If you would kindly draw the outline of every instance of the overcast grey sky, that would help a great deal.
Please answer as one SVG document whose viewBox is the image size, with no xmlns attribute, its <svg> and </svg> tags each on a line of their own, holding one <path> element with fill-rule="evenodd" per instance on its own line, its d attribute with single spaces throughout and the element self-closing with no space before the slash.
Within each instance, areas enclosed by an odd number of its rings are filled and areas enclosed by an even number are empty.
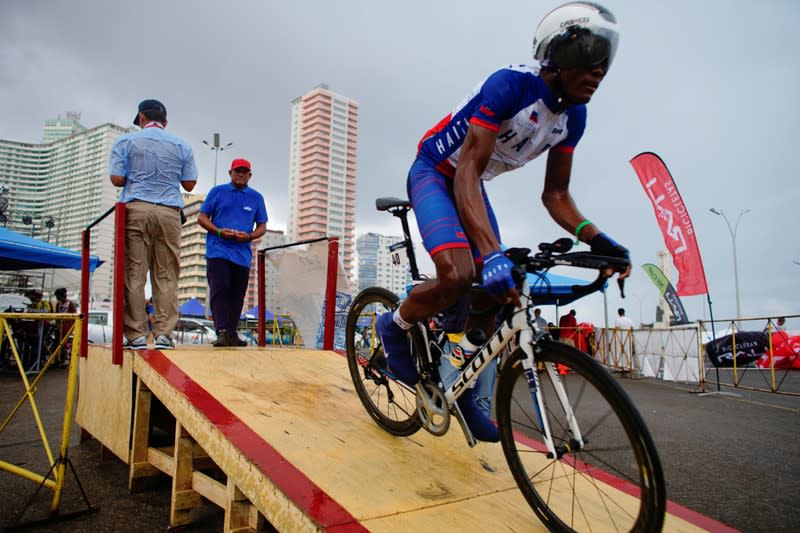
<svg viewBox="0 0 800 533">
<path fill-rule="evenodd" d="M 530 63 L 531 38 L 540 17 L 561 2 L 401 1 L 196 1 L 3 0 L 0 9 L 0 138 L 39 143 L 44 120 L 77 110 L 87 128 L 106 123 L 129 124 L 141 99 L 158 98 L 167 105 L 171 131 L 193 144 L 201 177 L 196 191 L 206 192 L 213 180 L 214 156 L 201 142 L 217 132 L 234 147 L 220 155 L 220 180 L 232 157 L 250 158 L 255 171 L 251 184 L 265 195 L 272 229 L 286 227 L 290 101 L 321 83 L 359 102 L 361 114 L 358 151 L 357 232 L 399 233 L 394 219 L 373 209 L 376 196 L 405 196 L 405 176 L 420 136 L 459 102 L 471 88 L 492 71 L 509 63 Z M 741 209 L 751 209 L 742 219 L 736 237 L 743 316 L 760 316 L 799 313 L 800 250 L 797 170 L 791 158 L 800 152 L 800 135 L 797 127 L 800 72 L 795 35 L 800 27 L 800 4 L 795 0 L 671 0 L 605 0 L 622 25 L 620 47 L 611 71 L 590 104 L 587 130 L 576 152 L 571 189 L 580 209 L 610 235 L 630 248 L 635 264 L 657 263 L 656 253 L 665 247 L 653 211 L 628 160 L 642 151 L 656 151 L 667 163 L 693 219 L 717 319 L 736 316 L 731 238 L 723 219 L 708 212 L 710 207 L 722 208 L 733 222 Z M 544 167 L 542 159 L 496 179 L 487 186 L 507 245 L 528 246 L 566 234 L 548 218 L 540 201 Z M 658 293 L 639 267 L 627 284 L 628 300 L 621 301 L 614 285 L 608 300 L 611 311 L 623 304 L 634 321 L 652 321 Z M 596 295 L 575 303 L 579 319 L 602 323 L 603 299 Z M 705 296 L 683 298 L 690 319 L 709 317 Z"/>
</svg>

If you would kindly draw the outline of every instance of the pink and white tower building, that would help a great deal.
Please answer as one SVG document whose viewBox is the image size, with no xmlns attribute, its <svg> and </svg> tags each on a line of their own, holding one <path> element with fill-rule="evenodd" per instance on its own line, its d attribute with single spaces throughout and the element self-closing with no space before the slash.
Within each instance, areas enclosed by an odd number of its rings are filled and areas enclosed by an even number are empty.
<svg viewBox="0 0 800 533">
<path fill-rule="evenodd" d="M 340 238 L 340 260 L 348 276 L 352 281 L 354 254 L 356 160 L 358 137 L 359 105 L 356 101 L 332 92 L 323 84 L 292 101 L 289 170 L 289 211 L 287 229 L 287 243 L 327 236 L 335 236 Z"/>
</svg>

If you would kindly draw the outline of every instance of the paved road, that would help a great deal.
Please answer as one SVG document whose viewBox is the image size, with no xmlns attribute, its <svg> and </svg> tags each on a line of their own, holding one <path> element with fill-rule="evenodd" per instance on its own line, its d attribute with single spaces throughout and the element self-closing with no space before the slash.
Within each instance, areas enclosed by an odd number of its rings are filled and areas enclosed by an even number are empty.
<svg viewBox="0 0 800 533">
<path fill-rule="evenodd" d="M 797 503 L 800 484 L 800 397 L 736 390 L 737 397 L 713 394 L 704 396 L 692 393 L 697 387 L 644 380 L 621 379 L 623 385 L 638 405 L 654 436 L 665 470 L 669 499 L 745 532 L 795 532 L 800 519 L 800 507 Z M 169 480 L 144 493 L 130 494 L 127 490 L 127 467 L 116 459 L 100 458 L 98 443 L 92 441 L 78 442 L 79 429 L 75 425 L 69 454 L 90 501 L 99 508 L 99 512 L 55 524 L 25 528 L 24 531 L 114 532 L 118 531 L 145 532 L 163 531 L 167 528 L 169 513 Z M 0 436 L 0 459 L 40 471 L 46 470 L 46 460 L 28 404 Z M 39 387 L 37 398 L 53 449 L 57 448 L 63 414 L 66 378 L 65 370 L 54 370 L 46 375 Z M 0 528 L 14 523 L 16 515 L 30 499 L 37 487 L 31 482 L 0 470 Z M 0 417 L 4 418 L 22 394 L 20 377 L 0 375 Z M 201 532 L 222 530 L 222 512 L 210 504 L 193 515 L 197 523 L 189 530 Z M 51 492 L 44 491 L 22 517 L 23 523 L 47 516 Z M 61 512 L 79 511 L 83 506 L 79 490 L 70 475 Z M 790 376 L 785 390 L 800 383 L 799 373 Z"/>
</svg>

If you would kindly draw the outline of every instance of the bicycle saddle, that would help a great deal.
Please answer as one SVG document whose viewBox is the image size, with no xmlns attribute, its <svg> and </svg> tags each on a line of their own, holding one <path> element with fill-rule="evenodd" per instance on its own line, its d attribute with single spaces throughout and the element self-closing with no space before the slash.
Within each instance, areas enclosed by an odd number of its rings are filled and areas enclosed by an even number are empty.
<svg viewBox="0 0 800 533">
<path fill-rule="evenodd" d="M 376 206 L 377 210 L 381 211 L 385 211 L 390 209 L 399 207 L 402 208 L 410 208 L 410 202 L 407 200 L 391 197 L 385 197 L 376 199 Z"/>
</svg>

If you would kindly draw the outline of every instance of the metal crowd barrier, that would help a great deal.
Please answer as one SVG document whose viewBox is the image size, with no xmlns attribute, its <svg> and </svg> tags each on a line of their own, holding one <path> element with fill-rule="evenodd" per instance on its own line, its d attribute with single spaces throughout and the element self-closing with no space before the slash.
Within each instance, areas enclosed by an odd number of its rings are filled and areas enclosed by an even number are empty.
<svg viewBox="0 0 800 533">
<path fill-rule="evenodd" d="M 650 377 L 667 381 L 697 383 L 703 393 L 710 384 L 718 389 L 723 386 L 800 396 L 800 335 L 778 329 L 775 316 L 750 318 L 698 321 L 690 325 L 667 328 L 644 328 L 628 330 L 597 328 L 588 352 L 609 368 L 638 377 Z M 706 346 L 713 338 L 723 343 L 730 342 L 730 354 L 725 354 L 731 365 L 717 364 L 706 354 Z M 763 333 L 763 346 L 753 347 L 753 341 L 742 341 L 745 332 Z M 797 319 L 800 315 L 786 315 L 786 320 Z"/>
</svg>

